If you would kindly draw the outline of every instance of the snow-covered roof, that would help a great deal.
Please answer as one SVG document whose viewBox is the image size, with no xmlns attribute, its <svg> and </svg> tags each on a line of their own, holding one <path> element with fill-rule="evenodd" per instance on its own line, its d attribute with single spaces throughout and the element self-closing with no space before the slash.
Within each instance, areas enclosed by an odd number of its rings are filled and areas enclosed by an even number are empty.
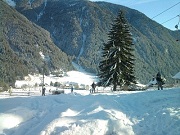
<svg viewBox="0 0 180 135">
<path fill-rule="evenodd" d="M 180 72 L 178 72 L 175 76 L 171 77 L 175 79 L 180 79 Z"/>
</svg>

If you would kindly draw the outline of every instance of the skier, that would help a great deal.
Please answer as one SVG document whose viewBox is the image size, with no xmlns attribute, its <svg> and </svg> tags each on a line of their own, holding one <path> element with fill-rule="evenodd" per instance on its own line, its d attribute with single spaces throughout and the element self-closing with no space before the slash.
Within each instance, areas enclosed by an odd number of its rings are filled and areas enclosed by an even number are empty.
<svg viewBox="0 0 180 135">
<path fill-rule="evenodd" d="M 160 72 L 158 72 L 156 76 L 157 86 L 158 84 L 158 90 L 161 90 L 159 89 L 163 90 L 163 80 L 162 80 Z"/>
</svg>

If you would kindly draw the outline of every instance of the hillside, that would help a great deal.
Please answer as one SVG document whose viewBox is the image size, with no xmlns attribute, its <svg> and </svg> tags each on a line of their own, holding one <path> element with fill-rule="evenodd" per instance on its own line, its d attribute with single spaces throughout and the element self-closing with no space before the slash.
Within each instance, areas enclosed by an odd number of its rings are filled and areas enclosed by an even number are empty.
<svg viewBox="0 0 180 135">
<path fill-rule="evenodd" d="M 74 61 L 83 67 L 88 71 L 93 72 L 98 72 L 98 64 L 101 57 L 101 50 L 103 43 L 107 41 L 107 31 L 111 28 L 111 24 L 120 9 L 124 11 L 127 19 L 131 28 L 134 40 L 135 46 L 135 51 L 136 61 L 135 63 L 136 75 L 139 81 L 143 83 L 147 83 L 158 71 L 162 72 L 163 76 L 169 81 L 171 80 L 171 76 L 179 71 L 180 60 L 180 51 L 179 42 L 175 41 L 180 38 L 180 33 L 172 31 L 165 28 L 161 25 L 152 20 L 143 14 L 135 10 L 122 6 L 104 2 L 92 2 L 85 0 L 68 0 L 70 1 L 62 0 L 45 0 L 47 1 L 40 0 L 29 3 L 19 0 L 15 0 L 17 5 L 16 4 L 16 9 L 23 14 L 30 20 L 33 22 L 49 31 L 53 40 L 59 48 L 60 48 L 69 55 L 74 56 Z"/>
<path fill-rule="evenodd" d="M 0 1 L 0 17 L 1 23 L 0 27 L 1 31 L 0 38 L 0 75 L 1 81 L 12 84 L 13 86 L 15 79 L 21 79 L 29 73 L 42 73 L 43 68 L 45 69 L 45 73 L 48 74 L 50 71 L 62 69 L 66 71 L 73 68 L 70 62 L 71 58 L 66 55 L 63 51 L 54 44 L 50 36 L 49 32 L 31 22 L 25 17 L 1 0 Z M 44 63 L 45 60 L 45 65 Z"/>
</svg>

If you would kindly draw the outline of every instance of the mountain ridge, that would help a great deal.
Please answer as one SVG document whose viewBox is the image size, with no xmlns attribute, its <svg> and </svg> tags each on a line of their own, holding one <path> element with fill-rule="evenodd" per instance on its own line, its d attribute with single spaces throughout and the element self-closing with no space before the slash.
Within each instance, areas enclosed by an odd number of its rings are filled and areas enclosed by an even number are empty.
<svg viewBox="0 0 180 135">
<path fill-rule="evenodd" d="M 136 60 L 135 65 L 136 75 L 139 81 L 143 83 L 147 83 L 158 71 L 162 72 L 163 76 L 169 80 L 171 80 L 171 76 L 178 72 L 180 63 L 177 59 L 180 59 L 180 52 L 179 43 L 175 40 L 180 39 L 180 35 L 178 35 L 178 32 L 172 31 L 165 28 L 161 25 L 157 23 L 138 11 L 127 7 L 110 3 L 102 2 L 92 2 L 85 0 L 71 0 L 67 1 L 63 0 L 42 0 L 32 1 L 32 3 L 27 3 L 29 1 L 15 0 L 16 4 L 16 9 L 21 13 L 26 16 L 29 20 L 33 22 L 50 32 L 50 36 L 57 47 L 61 49 L 64 52 L 72 57 L 74 62 L 80 65 L 88 71 L 91 72 L 98 73 L 98 65 L 101 58 L 101 50 L 103 43 L 107 42 L 107 34 L 110 29 L 114 19 L 120 9 L 124 11 L 128 22 L 130 26 L 133 35 L 135 46 L 135 52 Z"/>
</svg>

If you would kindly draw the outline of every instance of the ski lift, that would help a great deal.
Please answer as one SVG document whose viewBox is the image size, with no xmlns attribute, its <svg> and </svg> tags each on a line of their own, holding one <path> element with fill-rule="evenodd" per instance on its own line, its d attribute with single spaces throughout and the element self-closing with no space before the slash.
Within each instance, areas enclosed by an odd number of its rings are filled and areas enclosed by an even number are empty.
<svg viewBox="0 0 180 135">
<path fill-rule="evenodd" d="M 175 28 L 178 29 L 178 25 L 175 25 Z"/>
<path fill-rule="evenodd" d="M 175 27 L 178 31 L 178 26 L 180 22 L 180 16 L 180 15 L 176 16 L 179 17 L 179 20 L 177 25 L 175 25 Z M 179 40 L 180 39 L 175 40 L 178 42 Z"/>
</svg>

